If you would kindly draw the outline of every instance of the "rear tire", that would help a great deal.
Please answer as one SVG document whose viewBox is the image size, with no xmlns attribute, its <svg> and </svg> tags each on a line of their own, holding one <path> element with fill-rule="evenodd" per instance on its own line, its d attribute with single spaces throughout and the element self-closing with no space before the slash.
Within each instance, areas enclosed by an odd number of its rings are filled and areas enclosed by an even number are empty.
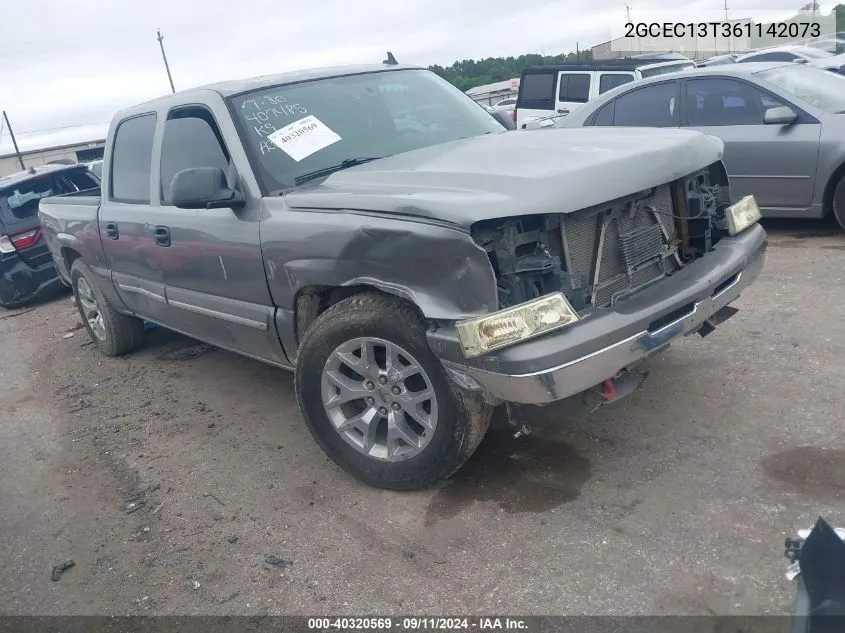
<svg viewBox="0 0 845 633">
<path fill-rule="evenodd" d="M 120 356 L 136 350 L 143 345 L 144 331 L 143 321 L 137 318 L 119 313 L 111 305 L 98 287 L 90 270 L 81 259 L 76 259 L 71 267 L 71 280 L 74 298 L 83 323 L 91 338 L 105 356 Z"/>
<path fill-rule="evenodd" d="M 831 210 L 834 218 L 842 229 L 845 230 L 845 177 L 842 177 L 838 182 L 834 191 Z"/>
<path fill-rule="evenodd" d="M 305 334 L 299 347 L 295 379 L 297 399 L 305 421 L 316 441 L 339 467 L 373 487 L 396 490 L 413 490 L 427 488 L 455 473 L 475 451 L 489 427 L 492 408 L 454 386 L 448 378 L 442 365 L 426 343 L 424 321 L 413 306 L 394 297 L 368 292 L 342 300 L 321 314 Z"/>
</svg>

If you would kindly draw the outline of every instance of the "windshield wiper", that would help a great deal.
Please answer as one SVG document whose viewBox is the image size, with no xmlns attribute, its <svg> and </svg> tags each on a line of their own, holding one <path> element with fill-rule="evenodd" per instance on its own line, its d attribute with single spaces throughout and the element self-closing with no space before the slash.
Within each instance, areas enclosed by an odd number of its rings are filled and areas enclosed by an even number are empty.
<svg viewBox="0 0 845 633">
<path fill-rule="evenodd" d="M 335 165 L 323 168 L 295 177 L 294 182 L 297 185 L 322 177 L 347 168 L 363 164 L 384 157 L 357 157 L 355 158 L 349 158 L 344 160 L 340 163 Z"/>
</svg>

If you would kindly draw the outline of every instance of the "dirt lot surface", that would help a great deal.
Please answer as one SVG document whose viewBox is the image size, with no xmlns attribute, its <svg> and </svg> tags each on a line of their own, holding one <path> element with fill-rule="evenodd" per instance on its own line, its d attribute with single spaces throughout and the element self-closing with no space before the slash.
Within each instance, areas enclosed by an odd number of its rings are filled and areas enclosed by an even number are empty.
<svg viewBox="0 0 845 633">
<path fill-rule="evenodd" d="M 0 313 L 0 589 L 3 612 L 15 614 L 380 614 L 417 613 L 440 614 L 753 614 L 786 612 L 792 593 L 784 578 L 783 538 L 821 516 L 844 525 L 845 467 L 843 363 L 845 356 L 845 236 L 816 225 L 772 225 L 765 275 L 737 302 L 740 312 L 708 338 L 685 338 L 652 364 L 650 376 L 640 391 L 591 415 L 570 401 L 535 411 L 533 436 L 517 439 L 493 431 L 468 465 L 446 487 L 421 493 L 393 493 L 366 488 L 335 467 L 317 447 L 300 419 L 289 374 L 163 331 L 150 332 L 147 349 L 126 358 L 110 359 L 98 355 L 67 296 L 26 313 Z M 52 583 L 53 566 L 71 558 L 76 564 Z M 264 563 L 268 554 L 284 559 L 277 566 Z"/>
</svg>

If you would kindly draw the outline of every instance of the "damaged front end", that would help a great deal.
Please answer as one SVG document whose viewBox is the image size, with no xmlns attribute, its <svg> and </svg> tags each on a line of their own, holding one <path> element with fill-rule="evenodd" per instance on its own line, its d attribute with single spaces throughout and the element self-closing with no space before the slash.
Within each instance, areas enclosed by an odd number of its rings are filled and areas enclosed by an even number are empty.
<svg viewBox="0 0 845 633">
<path fill-rule="evenodd" d="M 473 239 L 486 250 L 496 276 L 500 308 L 507 308 L 553 292 L 561 292 L 580 314 L 593 309 L 610 308 L 618 301 L 669 275 L 710 250 L 725 232 L 724 210 L 730 203 L 726 176 L 720 162 L 682 179 L 591 208 L 568 214 L 527 215 L 514 218 L 499 218 L 476 223 L 472 230 Z"/>
<path fill-rule="evenodd" d="M 582 320 L 595 313 L 613 310 L 618 303 L 676 273 L 711 250 L 727 232 L 725 211 L 730 205 L 728 179 L 721 161 L 688 176 L 593 207 L 566 214 L 543 214 L 485 220 L 472 226 L 472 237 L 487 253 L 496 277 L 500 311 L 554 293 L 561 293 Z M 583 393 L 584 404 L 591 410 L 630 394 L 642 383 L 647 373 L 635 368 L 627 368 Z M 715 315 L 697 331 L 703 336 L 710 332 L 716 320 L 727 318 L 735 309 Z M 668 314 L 665 322 L 670 325 L 677 315 Z M 674 332 L 667 332 L 666 344 L 674 336 Z M 659 342 L 654 352 L 667 346 Z"/>
</svg>

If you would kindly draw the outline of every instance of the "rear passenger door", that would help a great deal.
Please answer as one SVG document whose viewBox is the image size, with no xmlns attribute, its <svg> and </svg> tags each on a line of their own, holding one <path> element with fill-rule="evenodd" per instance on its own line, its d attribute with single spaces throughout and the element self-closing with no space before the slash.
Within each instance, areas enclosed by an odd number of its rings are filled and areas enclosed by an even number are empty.
<svg viewBox="0 0 845 633">
<path fill-rule="evenodd" d="M 586 103 L 590 100 L 592 76 L 593 72 L 584 71 L 582 72 L 559 72 L 558 77 L 556 107 L 556 114 L 567 114 Z"/>
<path fill-rule="evenodd" d="M 154 246 L 152 230 L 156 223 L 155 210 L 150 208 L 152 154 L 157 118 L 154 112 L 131 116 L 118 123 L 113 134 L 114 141 L 110 150 L 109 172 L 99 215 L 99 229 L 104 252 L 108 262 L 112 280 L 121 299 L 135 314 L 166 325 L 168 321 L 164 287 L 164 271 Z M 96 267 L 92 269 L 95 274 L 105 274 Z"/>
<path fill-rule="evenodd" d="M 167 299 L 173 328 L 213 344 L 273 362 L 286 363 L 276 332 L 274 322 L 275 310 L 269 292 L 259 240 L 260 206 L 258 200 L 248 198 L 244 208 L 181 209 L 172 205 L 170 191 L 174 176 L 182 170 L 200 167 L 215 167 L 226 173 L 231 186 L 238 187 L 235 164 L 215 117 L 208 108 L 192 104 L 171 108 L 164 123 L 156 180 L 159 184 L 155 202 L 162 217 L 156 240 L 157 257 L 163 264 Z M 227 116 L 219 118 L 232 125 Z M 234 131 L 228 138 L 236 138 Z"/>
</svg>

